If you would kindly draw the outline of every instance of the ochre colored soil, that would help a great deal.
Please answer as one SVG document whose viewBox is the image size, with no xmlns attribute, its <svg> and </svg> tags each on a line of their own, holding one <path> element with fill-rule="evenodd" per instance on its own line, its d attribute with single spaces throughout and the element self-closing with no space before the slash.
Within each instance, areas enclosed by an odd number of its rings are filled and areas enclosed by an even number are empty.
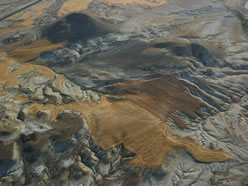
<svg viewBox="0 0 248 186">
<path fill-rule="evenodd" d="M 28 109 L 31 115 L 35 116 L 38 111 L 43 110 L 48 110 L 52 111 L 51 121 L 55 121 L 59 112 L 68 109 L 81 113 L 87 119 L 89 127 L 90 134 L 96 144 L 106 150 L 119 144 L 123 144 L 130 151 L 136 154 L 134 158 L 129 163 L 136 167 L 158 167 L 164 162 L 167 152 L 176 147 L 184 147 L 197 161 L 207 162 L 222 161 L 231 159 L 231 154 L 218 150 L 205 149 L 193 141 L 188 139 L 179 139 L 169 134 L 167 124 L 163 121 L 161 116 L 168 117 L 170 113 L 180 108 L 186 113 L 193 116 L 196 114 L 196 110 L 202 105 L 201 101 L 186 93 L 183 88 L 183 82 L 171 77 L 168 79 L 155 79 L 147 81 L 132 81 L 118 84 L 116 89 L 125 89 L 129 92 L 124 95 L 120 95 L 125 100 L 117 101 L 112 101 L 102 96 L 100 103 L 88 102 L 77 102 L 61 105 L 42 105 L 34 102 Z M 57 85 L 60 90 L 62 86 L 64 76 L 57 75 L 51 70 L 46 67 L 30 64 L 22 64 L 19 70 L 9 73 L 8 68 L 14 62 L 11 58 L 5 61 L 0 63 L 0 85 L 17 85 L 19 81 L 17 76 L 30 71 L 35 70 L 45 74 L 50 78 L 57 77 Z M 19 98 L 16 99 L 26 102 L 29 100 Z"/>
</svg>

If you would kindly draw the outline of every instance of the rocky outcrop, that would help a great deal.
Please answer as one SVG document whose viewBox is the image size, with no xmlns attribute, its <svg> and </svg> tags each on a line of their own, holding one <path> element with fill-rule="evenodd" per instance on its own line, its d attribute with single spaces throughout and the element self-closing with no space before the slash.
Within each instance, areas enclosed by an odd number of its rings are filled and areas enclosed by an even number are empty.
<svg viewBox="0 0 248 186">
<path fill-rule="evenodd" d="M 115 1 L 109 0 L 73 1 L 45 0 L 0 22 L 0 50 L 7 53 L 0 52 L 0 185 L 158 185 L 248 185 L 247 153 L 248 95 L 247 34 L 247 10 L 245 1 L 235 1 L 189 0 L 186 4 L 183 0 L 165 1 Z"/>
<path fill-rule="evenodd" d="M 94 183 L 92 176 L 96 174 L 93 173 L 91 168 L 84 164 L 91 161 L 95 156 L 90 148 L 89 143 L 93 143 L 88 133 L 88 128 L 87 121 L 82 117 L 70 110 L 65 110 L 57 115 L 57 122 L 51 123 L 52 115 L 52 111 L 48 110 L 40 110 L 33 116 L 27 108 L 34 103 L 61 105 L 66 98 L 69 102 L 82 101 L 88 101 L 99 102 L 100 98 L 97 93 L 90 91 L 82 91 L 78 86 L 67 80 L 61 80 L 62 87 L 57 81 L 58 75 L 48 69 L 41 67 L 31 68 L 28 64 L 29 72 L 23 71 L 25 65 L 13 63 L 8 63 L 6 55 L 2 54 L 4 57 L 3 65 L 7 70 L 9 65 L 9 75 L 18 79 L 16 82 L 10 81 L 10 85 L 6 80 L 1 88 L 0 101 L 1 105 L 0 110 L 0 150 L 0 184 L 32 184 L 57 184 L 65 179 L 68 172 L 63 171 L 73 165 L 74 169 L 86 173 L 82 175 L 71 175 L 71 179 L 70 184 L 74 184 L 79 183 L 83 180 L 89 183 Z M 60 177 L 56 183 L 51 182 L 51 177 Z M 83 151 L 87 150 L 91 153 L 83 155 Z M 13 65 L 18 67 L 13 70 Z M 1 75 L 5 77 L 6 73 Z M 82 161 L 80 155 L 84 158 Z"/>
<path fill-rule="evenodd" d="M 64 19 L 59 21 L 47 28 L 44 34 L 50 41 L 55 42 L 69 41 L 71 42 L 79 40 L 87 40 L 92 37 L 95 37 L 99 35 L 104 35 L 104 33 L 107 33 L 107 29 L 104 29 L 104 25 L 101 25 L 98 23 L 93 19 L 87 15 L 76 13 L 72 13 L 64 18 Z"/>
</svg>

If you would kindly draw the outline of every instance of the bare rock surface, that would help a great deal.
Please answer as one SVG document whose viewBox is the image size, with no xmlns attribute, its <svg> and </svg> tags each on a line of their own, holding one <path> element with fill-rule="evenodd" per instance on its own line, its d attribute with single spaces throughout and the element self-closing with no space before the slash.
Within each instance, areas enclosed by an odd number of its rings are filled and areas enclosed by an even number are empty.
<svg viewBox="0 0 248 186">
<path fill-rule="evenodd" d="M 0 104 L 0 185 L 121 185 L 203 186 L 207 185 L 244 186 L 248 184 L 248 19 L 247 1 L 242 0 L 191 0 L 187 1 L 179 0 L 158 1 L 142 0 L 137 1 L 87 0 L 68 0 L 14 1 L 0 1 Z"/>
</svg>

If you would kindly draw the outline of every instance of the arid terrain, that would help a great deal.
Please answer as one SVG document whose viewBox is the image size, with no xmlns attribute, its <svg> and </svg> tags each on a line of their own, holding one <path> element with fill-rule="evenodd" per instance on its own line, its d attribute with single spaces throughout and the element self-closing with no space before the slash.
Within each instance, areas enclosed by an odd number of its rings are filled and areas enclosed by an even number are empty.
<svg viewBox="0 0 248 186">
<path fill-rule="evenodd" d="M 248 186 L 248 2 L 244 0 L 59 0 L 40 0 L 34 1 L 18 0 L 2 0 L 0 6 L 0 185 L 34 185 L 117 186 L 149 185 L 166 186 Z"/>
</svg>

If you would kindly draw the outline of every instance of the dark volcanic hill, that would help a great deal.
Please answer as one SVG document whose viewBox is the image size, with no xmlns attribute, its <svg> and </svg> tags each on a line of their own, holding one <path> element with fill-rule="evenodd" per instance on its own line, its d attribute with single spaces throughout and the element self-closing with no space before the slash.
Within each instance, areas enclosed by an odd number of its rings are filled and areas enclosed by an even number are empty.
<svg viewBox="0 0 248 186">
<path fill-rule="evenodd" d="M 66 41 L 71 42 L 75 42 L 79 40 L 83 40 L 84 41 L 97 36 L 103 35 L 107 33 L 107 30 L 103 24 L 98 23 L 93 19 L 87 15 L 78 13 L 73 13 L 69 15 L 48 27 L 44 32 L 44 36 L 48 38 L 49 41 L 53 42 L 53 43 Z"/>
</svg>

